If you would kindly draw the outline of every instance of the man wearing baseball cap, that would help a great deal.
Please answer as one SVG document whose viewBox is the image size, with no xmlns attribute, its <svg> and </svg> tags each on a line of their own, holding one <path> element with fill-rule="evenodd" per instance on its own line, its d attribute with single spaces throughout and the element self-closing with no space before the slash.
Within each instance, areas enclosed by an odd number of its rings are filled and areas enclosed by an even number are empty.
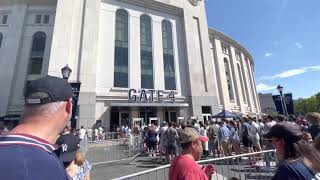
<svg viewBox="0 0 320 180">
<path fill-rule="evenodd" d="M 0 136 L 0 157 L 1 161 L 0 166 L 1 171 L 0 175 L 0 179 L 17 179 L 32 180 L 55 179 L 59 180 L 68 179 L 67 174 L 62 164 L 54 152 L 58 148 L 55 144 L 59 134 L 70 119 L 72 112 L 72 89 L 69 83 L 63 79 L 51 76 L 47 76 L 33 81 L 27 86 L 25 93 L 25 104 L 22 119 L 17 127 L 16 127 L 7 134 Z"/>
<path fill-rule="evenodd" d="M 172 161 L 169 171 L 169 180 L 206 180 L 211 179 L 212 174 L 214 173 L 215 169 L 213 165 L 201 166 L 196 163 L 196 161 L 200 160 L 203 150 L 202 143 L 209 141 L 208 137 L 201 136 L 194 128 L 187 127 L 181 131 L 180 136 L 180 141 L 182 150 L 182 154 Z"/>
</svg>

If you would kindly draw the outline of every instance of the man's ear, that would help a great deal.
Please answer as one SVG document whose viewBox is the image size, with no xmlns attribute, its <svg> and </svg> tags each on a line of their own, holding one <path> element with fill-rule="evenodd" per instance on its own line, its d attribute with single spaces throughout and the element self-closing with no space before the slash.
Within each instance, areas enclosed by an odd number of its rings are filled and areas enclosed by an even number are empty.
<svg viewBox="0 0 320 180">
<path fill-rule="evenodd" d="M 68 114 L 71 114 L 72 113 L 72 109 L 73 103 L 72 102 L 72 98 L 69 98 L 67 101 L 66 105 L 65 110 Z"/>
</svg>

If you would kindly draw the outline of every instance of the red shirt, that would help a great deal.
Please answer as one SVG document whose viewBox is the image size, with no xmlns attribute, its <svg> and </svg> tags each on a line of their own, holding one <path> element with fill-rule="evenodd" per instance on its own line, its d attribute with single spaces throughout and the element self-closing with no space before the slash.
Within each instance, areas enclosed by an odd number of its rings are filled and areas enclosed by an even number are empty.
<svg viewBox="0 0 320 180">
<path fill-rule="evenodd" d="M 194 159 L 190 156 L 188 155 L 180 155 L 172 161 L 169 171 L 169 180 L 208 180 L 208 178 L 204 172 L 204 170 L 202 170 L 200 165 L 198 165 Z"/>
</svg>

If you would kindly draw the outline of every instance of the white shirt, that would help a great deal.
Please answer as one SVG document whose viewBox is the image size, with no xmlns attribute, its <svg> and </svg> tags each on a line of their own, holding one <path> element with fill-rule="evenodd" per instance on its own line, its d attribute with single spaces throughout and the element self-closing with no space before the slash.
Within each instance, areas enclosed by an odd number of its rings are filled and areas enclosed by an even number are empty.
<svg viewBox="0 0 320 180">
<path fill-rule="evenodd" d="M 81 139 L 81 140 L 85 138 L 86 130 L 87 129 L 82 128 L 84 129 L 80 129 L 79 132 L 79 139 Z"/>
</svg>

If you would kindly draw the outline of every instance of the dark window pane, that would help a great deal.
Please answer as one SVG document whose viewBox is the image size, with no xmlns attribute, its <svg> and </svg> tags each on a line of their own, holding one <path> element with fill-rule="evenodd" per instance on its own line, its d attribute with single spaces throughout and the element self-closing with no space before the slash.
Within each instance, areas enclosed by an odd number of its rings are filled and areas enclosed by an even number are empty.
<svg viewBox="0 0 320 180">
<path fill-rule="evenodd" d="M 30 61 L 30 65 L 29 74 L 41 74 L 42 65 L 43 61 L 43 58 L 31 58 Z"/>
<path fill-rule="evenodd" d="M 119 9 L 116 13 L 116 24 L 115 28 L 116 32 L 115 37 L 116 37 L 115 42 L 115 50 L 114 71 L 114 87 L 128 87 L 128 13 L 124 10 Z"/>
<path fill-rule="evenodd" d="M 163 21 L 162 22 L 162 28 L 163 48 L 163 53 L 164 67 L 165 85 L 165 89 L 168 90 L 175 90 L 176 88 L 175 73 L 175 69 L 173 52 L 173 48 L 172 29 L 171 24 L 169 21 L 165 20 Z"/>
<path fill-rule="evenodd" d="M 50 19 L 50 15 L 44 15 L 44 18 L 43 23 L 45 24 L 49 24 Z"/>
<path fill-rule="evenodd" d="M 2 47 L 3 35 L 4 34 L 0 33 L 0 49 Z"/>
<path fill-rule="evenodd" d="M 43 32 L 38 32 L 34 34 L 33 39 L 32 45 L 29 62 L 29 71 L 28 69 L 29 74 L 41 74 L 42 67 L 44 54 L 45 50 L 46 38 L 46 34 Z"/>
<path fill-rule="evenodd" d="M 153 61 L 152 40 L 152 33 L 151 18 L 147 15 L 142 15 L 140 18 L 140 36 L 141 56 L 141 88 L 153 89 L 154 88 L 153 77 Z"/>
<path fill-rule="evenodd" d="M 40 24 L 41 23 L 41 19 L 42 15 L 36 15 L 35 18 L 35 22 L 36 24 Z"/>
<path fill-rule="evenodd" d="M 7 24 L 8 16 L 9 15 L 3 15 L 2 20 L 2 24 Z"/>
</svg>

